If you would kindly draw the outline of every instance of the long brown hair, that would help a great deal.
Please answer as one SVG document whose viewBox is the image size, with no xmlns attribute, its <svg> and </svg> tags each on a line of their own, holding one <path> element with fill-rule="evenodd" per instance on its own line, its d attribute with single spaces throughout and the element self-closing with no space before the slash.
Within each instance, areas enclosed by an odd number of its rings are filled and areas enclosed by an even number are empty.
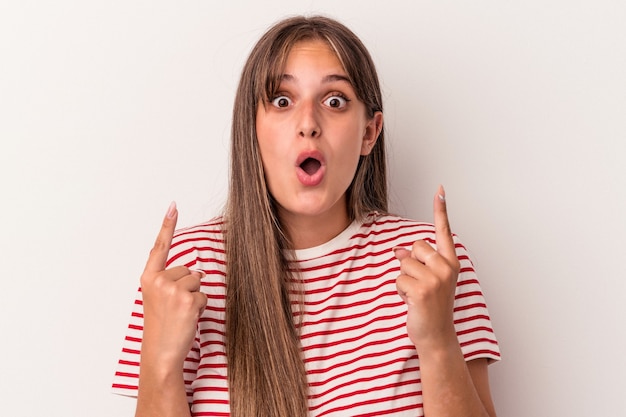
<svg viewBox="0 0 626 417">
<path fill-rule="evenodd" d="M 290 294 L 298 293 L 295 281 L 284 253 L 293 249 L 279 222 L 274 202 L 267 188 L 256 135 L 256 109 L 275 94 L 289 52 L 296 42 L 311 39 L 325 40 L 338 56 L 358 97 L 365 105 L 369 118 L 382 109 L 382 97 L 376 71 L 369 53 L 356 35 L 339 22 L 325 17 L 291 17 L 277 23 L 264 34 L 253 49 L 243 69 L 234 105 L 232 131 L 230 186 L 225 215 L 227 226 L 226 238 L 227 268 L 226 324 L 226 347 L 231 415 L 235 417 L 299 417 L 308 415 L 308 386 L 300 345 L 298 327 L 294 320 L 292 305 L 297 303 Z M 387 212 L 387 188 L 383 131 L 369 155 L 362 156 L 352 183 L 347 190 L 348 212 L 351 219 L 360 219 L 372 211 Z"/>
</svg>

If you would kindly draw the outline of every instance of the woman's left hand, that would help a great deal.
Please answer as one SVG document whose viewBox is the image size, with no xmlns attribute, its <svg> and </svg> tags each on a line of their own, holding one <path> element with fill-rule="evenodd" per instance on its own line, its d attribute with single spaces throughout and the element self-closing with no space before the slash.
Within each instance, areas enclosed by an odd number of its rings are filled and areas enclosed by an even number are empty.
<svg viewBox="0 0 626 417">
<path fill-rule="evenodd" d="M 398 292 L 408 306 L 407 323 L 408 335 L 419 353 L 426 350 L 446 349 L 452 343 L 458 343 L 453 321 L 453 307 L 457 280 L 460 266 L 449 224 L 443 187 L 440 186 L 437 194 L 434 199 L 434 218 L 437 250 L 423 240 L 415 241 L 411 250 L 395 248 L 395 254 L 401 265 L 401 272 L 396 281 Z"/>
</svg>

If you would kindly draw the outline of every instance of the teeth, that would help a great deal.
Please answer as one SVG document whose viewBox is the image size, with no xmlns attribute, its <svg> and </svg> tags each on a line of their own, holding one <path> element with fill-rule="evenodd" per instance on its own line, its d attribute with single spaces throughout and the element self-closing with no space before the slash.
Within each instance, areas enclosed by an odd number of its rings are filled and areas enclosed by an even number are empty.
<svg viewBox="0 0 626 417">
<path fill-rule="evenodd" d="M 321 167 L 321 163 L 317 160 L 313 158 L 307 158 L 300 166 L 308 175 L 312 175 L 316 173 L 319 169 Z"/>
</svg>

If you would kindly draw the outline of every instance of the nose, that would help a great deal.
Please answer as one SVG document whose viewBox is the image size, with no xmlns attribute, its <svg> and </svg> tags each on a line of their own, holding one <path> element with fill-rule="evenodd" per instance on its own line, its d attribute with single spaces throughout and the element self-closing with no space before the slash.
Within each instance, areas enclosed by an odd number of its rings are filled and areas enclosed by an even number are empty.
<svg viewBox="0 0 626 417">
<path fill-rule="evenodd" d="M 319 121 L 319 117 L 314 103 L 302 102 L 300 105 L 298 124 L 298 136 L 305 138 L 315 138 L 320 136 L 321 132 L 321 127 Z"/>
</svg>

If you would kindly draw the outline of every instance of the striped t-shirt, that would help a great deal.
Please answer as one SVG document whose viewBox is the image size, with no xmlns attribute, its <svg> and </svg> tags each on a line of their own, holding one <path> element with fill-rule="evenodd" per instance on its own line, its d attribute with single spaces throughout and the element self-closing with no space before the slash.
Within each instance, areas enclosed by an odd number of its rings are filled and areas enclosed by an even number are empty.
<svg viewBox="0 0 626 417">
<path fill-rule="evenodd" d="M 309 407 L 311 416 L 423 416 L 419 363 L 418 355 L 406 332 L 406 306 L 398 295 L 395 282 L 400 265 L 392 250 L 396 246 L 410 247 L 415 240 L 422 239 L 435 245 L 435 234 L 433 225 L 397 217 L 372 214 L 362 223 L 354 222 L 343 232 L 325 244 L 295 252 L 294 268 L 299 270 L 305 293 L 304 315 L 301 331 L 302 350 L 310 388 Z M 205 271 L 201 289 L 208 295 L 208 306 L 199 321 L 194 344 L 184 364 L 184 378 L 193 416 L 229 416 L 224 330 L 225 292 L 225 255 L 223 243 L 223 223 L 220 218 L 207 223 L 178 231 L 172 244 L 168 266 L 181 265 Z M 454 322 L 459 342 L 466 360 L 481 358 L 499 360 L 500 354 L 482 292 L 471 261 L 465 248 L 455 235 L 456 252 L 461 263 L 455 298 Z M 143 321 L 141 295 L 139 291 L 113 385 L 113 392 L 136 397 Z"/>
</svg>

